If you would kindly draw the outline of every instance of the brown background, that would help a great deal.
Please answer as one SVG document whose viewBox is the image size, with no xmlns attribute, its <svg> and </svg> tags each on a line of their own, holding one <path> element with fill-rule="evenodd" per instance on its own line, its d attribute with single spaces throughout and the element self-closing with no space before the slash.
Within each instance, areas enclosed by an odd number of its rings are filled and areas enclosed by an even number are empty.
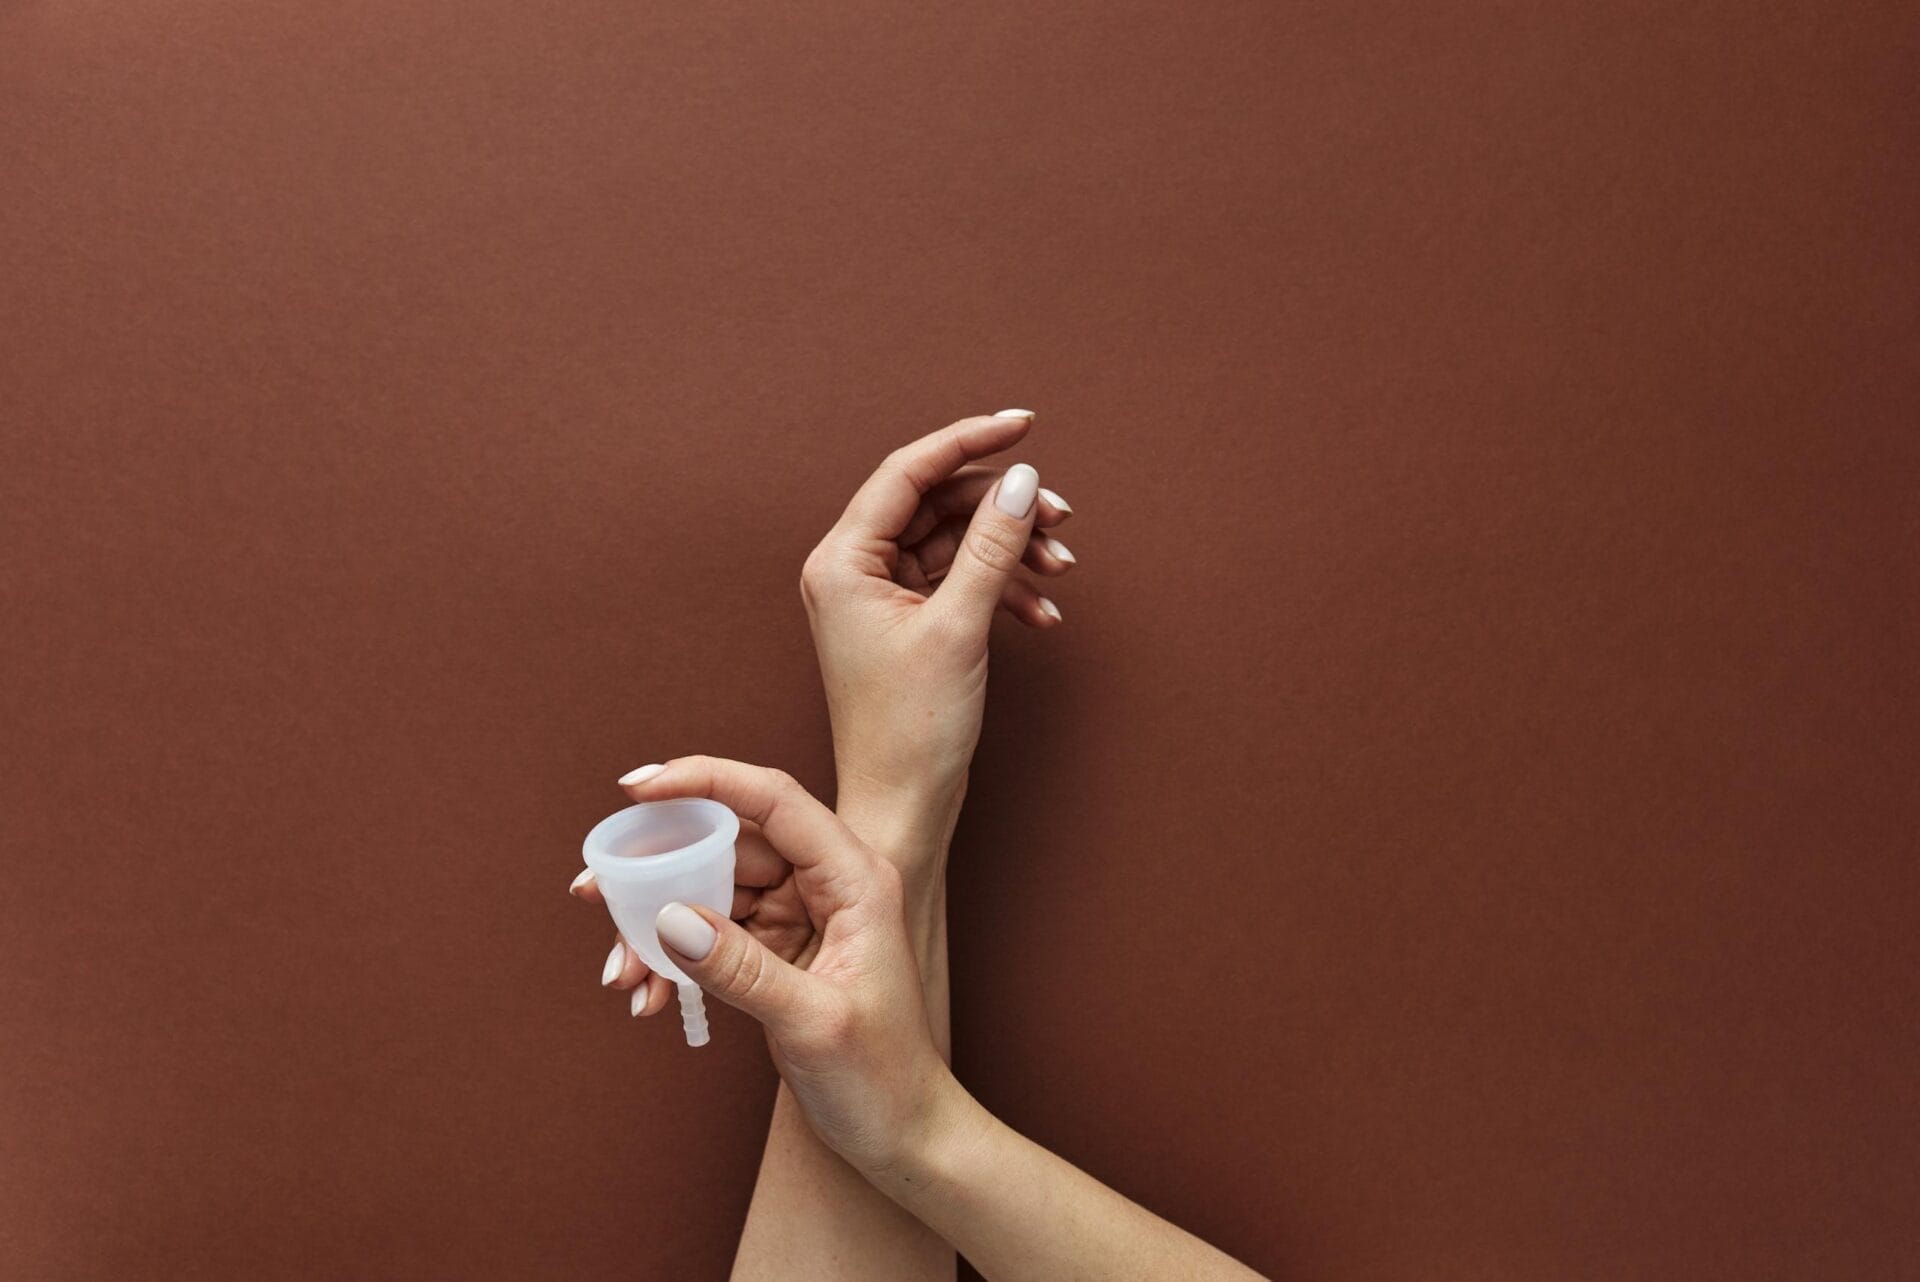
<svg viewBox="0 0 1920 1282">
<path fill-rule="evenodd" d="M 1027 404 L 1041 413 L 1026 456 L 1077 507 L 1060 632 L 998 634 L 990 714 L 953 873 L 958 1068 L 991 1108 L 1130 1194 L 1282 1278 L 1913 1277 L 1919 1269 L 1915 973 L 1917 458 L 1916 25 L 1897 6 L 993 5 L 263 4 L 13 4 L 0 11 L 1 531 L 0 1272 L 9 1277 L 719 1277 L 743 1214 L 773 1080 L 755 1029 L 728 1011 L 702 1054 L 596 987 L 610 928 L 562 892 L 622 769 L 695 749 L 783 765 L 829 791 L 829 743 L 794 578 L 802 555 L 886 448 L 959 415 Z"/>
</svg>

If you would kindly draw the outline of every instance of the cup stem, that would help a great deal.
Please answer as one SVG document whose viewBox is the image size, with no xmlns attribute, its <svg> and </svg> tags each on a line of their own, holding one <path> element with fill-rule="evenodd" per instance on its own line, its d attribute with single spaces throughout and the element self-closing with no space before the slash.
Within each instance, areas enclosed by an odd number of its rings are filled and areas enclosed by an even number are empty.
<svg viewBox="0 0 1920 1282">
<path fill-rule="evenodd" d="M 687 1044 L 691 1047 L 704 1046 L 709 1040 L 709 1032 L 702 991 L 697 984 L 683 983 L 678 986 L 679 1002 Z"/>
</svg>

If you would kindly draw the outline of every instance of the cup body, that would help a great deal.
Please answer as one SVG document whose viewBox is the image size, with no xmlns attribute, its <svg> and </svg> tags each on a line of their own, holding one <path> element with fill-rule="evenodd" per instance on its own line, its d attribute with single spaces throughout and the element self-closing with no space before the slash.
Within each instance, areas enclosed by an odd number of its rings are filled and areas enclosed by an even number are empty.
<svg viewBox="0 0 1920 1282">
<path fill-rule="evenodd" d="M 680 798 L 634 805 L 606 817 L 589 832 L 583 847 L 584 857 L 622 934 L 654 971 L 676 984 L 689 982 L 687 976 L 668 958 L 659 942 L 654 923 L 659 910 L 671 902 L 697 904 L 727 915 L 732 904 L 738 819 L 725 805 L 703 798 Z"/>
</svg>

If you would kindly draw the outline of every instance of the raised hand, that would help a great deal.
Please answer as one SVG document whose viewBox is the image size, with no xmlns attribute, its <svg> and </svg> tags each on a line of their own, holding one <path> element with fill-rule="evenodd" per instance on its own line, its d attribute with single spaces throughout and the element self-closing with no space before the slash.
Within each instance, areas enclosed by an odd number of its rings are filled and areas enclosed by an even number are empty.
<svg viewBox="0 0 1920 1282">
<path fill-rule="evenodd" d="M 1076 562 L 1072 553 L 1046 530 L 1066 520 L 1072 509 L 1023 463 L 1004 470 L 976 462 L 1017 444 L 1033 425 L 1030 411 L 1009 410 L 993 416 L 964 419 L 893 452 L 858 491 L 840 519 L 808 556 L 801 581 L 833 724 L 840 813 L 906 875 L 910 890 L 937 878 L 980 728 L 986 686 L 989 627 L 997 609 L 1038 630 L 1059 626 L 1062 612 L 1021 573 L 1061 576 Z"/>
</svg>

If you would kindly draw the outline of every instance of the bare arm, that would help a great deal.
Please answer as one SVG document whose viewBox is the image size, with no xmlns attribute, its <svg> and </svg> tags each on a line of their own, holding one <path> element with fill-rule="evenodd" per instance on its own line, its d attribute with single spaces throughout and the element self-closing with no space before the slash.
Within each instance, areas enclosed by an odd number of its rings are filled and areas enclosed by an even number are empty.
<svg viewBox="0 0 1920 1282">
<path fill-rule="evenodd" d="M 902 1206 L 952 1244 L 991 1282 L 1038 1282 L 1080 1278 L 1123 1279 L 1253 1280 L 1259 1275 L 1208 1244 L 1132 1202 L 1054 1154 L 1003 1125 L 954 1082 L 946 1087 L 938 1119 L 890 1168 L 874 1171 L 874 1181 Z"/>
<path fill-rule="evenodd" d="M 832 719 L 841 819 L 900 874 L 905 923 L 920 978 L 928 1029 L 942 1061 L 949 1057 L 949 1004 L 945 909 L 945 859 L 979 728 L 985 688 L 989 624 L 998 609 L 1041 631 L 1056 625 L 1059 615 L 1015 570 L 1023 563 L 1036 574 L 1061 575 L 1072 565 L 1072 553 L 1034 527 L 1058 525 L 1070 511 L 1027 467 L 1000 503 L 1002 472 L 973 462 L 1017 443 L 1032 425 L 1031 413 L 1010 411 L 962 421 L 893 452 L 867 482 L 808 559 L 801 583 Z M 737 1282 L 812 1277 L 951 1282 L 957 1265 L 951 1246 L 877 1190 L 814 1135 L 784 1083 L 776 1099 L 768 1140 L 733 1270 Z M 942 612 L 930 608 L 935 583 L 951 583 Z M 962 545 L 975 535 L 987 560 Z"/>
<path fill-rule="evenodd" d="M 733 1278 L 772 1282 L 798 1276 L 919 1280 L 955 1278 L 955 1248 L 992 1282 L 1051 1282 L 1075 1278 L 1257 1282 L 1258 1275 L 1210 1245 L 1150 1212 L 1003 1124 L 946 1073 L 927 1121 L 901 1155 L 864 1173 L 835 1154 L 813 1131 L 793 1093 L 783 1084 Z M 950 1062 L 944 870 L 925 884 L 905 886 L 903 915 L 922 978 L 929 1027 L 942 1062 Z M 842 801 L 840 818 L 877 850 L 899 849 L 913 816 L 876 804 Z M 953 826 L 950 818 L 942 829 L 941 851 Z"/>
<path fill-rule="evenodd" d="M 936 1232 L 878 1190 L 816 1136 L 784 1081 L 778 1089 L 766 1146 L 731 1275 L 735 1282 L 787 1282 L 796 1277 L 948 1282 L 956 1277 L 955 1249 Z M 953 819 L 923 820 L 886 805 L 844 797 L 839 812 L 844 822 L 897 865 L 933 870 L 906 892 L 906 918 L 920 972 L 930 1031 L 943 1059 L 950 1058 L 949 1005 L 945 911 L 944 854 Z"/>
<path fill-rule="evenodd" d="M 1145 1210 L 998 1122 L 961 1088 L 933 1041 L 904 920 L 909 910 L 900 873 L 785 775 L 697 756 L 680 759 L 629 792 L 638 800 L 708 795 L 762 826 L 771 845 L 795 865 L 794 882 L 812 920 L 821 924 L 820 951 L 807 971 L 783 962 L 748 930 L 711 911 L 670 904 L 657 920 L 661 943 L 702 988 L 760 1020 L 795 1104 L 819 1138 L 879 1191 L 949 1242 L 992 1282 L 1052 1282 L 1056 1279 L 1251 1279 L 1258 1276 L 1209 1245 Z"/>
</svg>

